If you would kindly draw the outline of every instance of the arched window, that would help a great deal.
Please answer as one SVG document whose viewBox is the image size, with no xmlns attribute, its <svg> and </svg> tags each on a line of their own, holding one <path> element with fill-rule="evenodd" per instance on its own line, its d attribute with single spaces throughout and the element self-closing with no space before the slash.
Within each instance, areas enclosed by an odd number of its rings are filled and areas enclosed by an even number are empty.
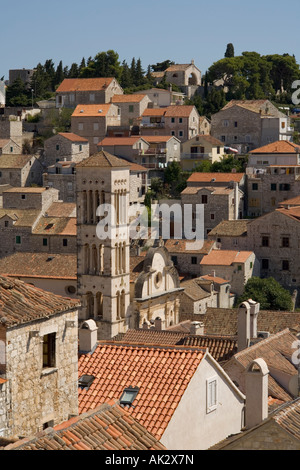
<svg viewBox="0 0 300 470">
<path fill-rule="evenodd" d="M 117 319 L 120 319 L 121 309 L 121 296 L 119 290 L 116 294 L 116 313 Z"/>
<path fill-rule="evenodd" d="M 90 270 L 90 248 L 88 244 L 85 244 L 84 249 L 84 270 L 85 274 L 89 274 Z"/>
<path fill-rule="evenodd" d="M 103 294 L 100 292 L 99 291 L 96 295 L 97 316 L 101 319 L 103 318 Z"/>
<path fill-rule="evenodd" d="M 96 274 L 98 271 L 98 263 L 97 250 L 96 245 L 92 245 L 92 264 L 91 268 L 92 274 Z"/>
<path fill-rule="evenodd" d="M 126 297 L 125 290 L 122 290 L 121 295 L 121 307 L 120 312 L 121 318 L 125 318 L 126 313 L 125 304 Z"/>
<path fill-rule="evenodd" d="M 102 274 L 104 270 L 104 245 L 100 244 L 102 245 L 99 245 L 99 273 Z"/>
<path fill-rule="evenodd" d="M 87 317 L 90 318 L 94 318 L 94 297 L 92 293 L 91 292 L 87 292 L 86 295 L 86 307 Z"/>
</svg>

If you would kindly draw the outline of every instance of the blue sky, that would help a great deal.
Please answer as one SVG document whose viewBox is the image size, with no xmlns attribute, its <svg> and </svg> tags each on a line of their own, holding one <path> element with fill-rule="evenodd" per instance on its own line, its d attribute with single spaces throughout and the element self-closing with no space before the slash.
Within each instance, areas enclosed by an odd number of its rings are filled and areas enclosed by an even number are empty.
<svg viewBox="0 0 300 470">
<path fill-rule="evenodd" d="M 70 66 L 73 62 L 80 63 L 82 58 L 94 57 L 96 53 L 113 49 L 118 53 L 121 61 L 131 62 L 132 57 L 141 58 L 144 70 L 150 64 L 169 59 L 177 63 L 188 63 L 192 59 L 204 73 L 212 63 L 224 57 L 226 46 L 230 41 L 234 44 L 236 56 L 245 51 L 255 51 L 261 54 L 284 53 L 294 54 L 300 64 L 299 20 L 300 16 L 300 0 L 285 2 L 277 0 L 225 0 L 138 0 L 53 0 L 49 2 L 37 0 L 16 0 L 12 2 L 2 0 L 0 38 L 0 78 L 3 74 L 7 80 L 10 68 L 34 68 L 39 62 L 43 63 L 48 59 L 52 59 L 56 65 L 62 60 L 64 66 Z"/>
</svg>

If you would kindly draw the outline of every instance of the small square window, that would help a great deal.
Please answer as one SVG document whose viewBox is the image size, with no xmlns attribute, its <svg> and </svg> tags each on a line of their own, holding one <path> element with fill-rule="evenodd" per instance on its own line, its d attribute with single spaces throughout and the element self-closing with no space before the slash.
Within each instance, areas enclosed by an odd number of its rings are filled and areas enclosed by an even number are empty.
<svg viewBox="0 0 300 470">
<path fill-rule="evenodd" d="M 133 105 L 129 105 L 129 112 L 132 113 L 134 112 L 134 106 Z"/>
<path fill-rule="evenodd" d="M 208 196 L 206 195 L 202 195 L 201 202 L 202 200 L 202 204 L 207 204 L 208 200 Z"/>
<path fill-rule="evenodd" d="M 47 238 L 43 238 L 43 246 L 47 246 L 48 244 L 48 239 Z"/>
<path fill-rule="evenodd" d="M 290 245 L 290 241 L 289 237 L 283 237 L 282 240 L 282 247 L 287 247 L 287 249 Z"/>
<path fill-rule="evenodd" d="M 267 259 L 262 259 L 262 261 L 261 266 L 263 270 L 268 270 L 269 268 L 269 260 Z"/>
<path fill-rule="evenodd" d="M 197 257 L 191 257 L 191 264 L 196 265 L 197 263 Z"/>
<path fill-rule="evenodd" d="M 56 150 L 59 151 L 60 149 L 60 147 L 57 143 L 56 148 Z"/>
<path fill-rule="evenodd" d="M 262 239 L 262 246 L 265 247 L 269 247 L 269 237 L 267 236 L 263 236 Z"/>
<path fill-rule="evenodd" d="M 175 123 L 175 118 L 173 116 L 171 119 L 172 124 L 173 123 Z"/>
<path fill-rule="evenodd" d="M 272 183 L 271 186 L 271 191 L 276 191 L 277 189 L 277 184 L 276 183 Z"/>
<path fill-rule="evenodd" d="M 16 244 L 21 244 L 21 236 L 16 236 L 16 240 L 15 238 Z"/>
<path fill-rule="evenodd" d="M 290 267 L 289 265 L 289 261 L 287 260 L 283 260 L 282 263 L 282 270 L 285 271 L 289 271 Z"/>
<path fill-rule="evenodd" d="M 137 387 L 132 387 L 130 386 L 124 390 L 122 395 L 120 399 L 120 405 L 128 405 L 128 406 L 132 405 L 132 404 L 136 397 L 139 391 L 139 388 Z"/>
<path fill-rule="evenodd" d="M 253 183 L 252 186 L 252 190 L 258 190 L 258 183 Z"/>
<path fill-rule="evenodd" d="M 63 246 L 66 246 L 64 247 L 68 246 L 68 239 L 63 239 Z"/>
</svg>

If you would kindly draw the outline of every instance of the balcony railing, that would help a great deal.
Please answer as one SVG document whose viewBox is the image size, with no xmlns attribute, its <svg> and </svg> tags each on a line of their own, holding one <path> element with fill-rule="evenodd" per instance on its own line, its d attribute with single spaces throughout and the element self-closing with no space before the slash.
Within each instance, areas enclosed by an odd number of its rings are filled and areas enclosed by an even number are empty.
<svg viewBox="0 0 300 470">
<path fill-rule="evenodd" d="M 193 159 L 202 160 L 207 159 L 211 160 L 212 158 L 212 153 L 183 153 L 181 156 L 182 159 Z"/>
<path fill-rule="evenodd" d="M 145 128 L 161 128 L 165 127 L 165 123 L 164 122 L 156 123 L 148 123 L 142 122 L 140 125 L 140 127 Z"/>
</svg>

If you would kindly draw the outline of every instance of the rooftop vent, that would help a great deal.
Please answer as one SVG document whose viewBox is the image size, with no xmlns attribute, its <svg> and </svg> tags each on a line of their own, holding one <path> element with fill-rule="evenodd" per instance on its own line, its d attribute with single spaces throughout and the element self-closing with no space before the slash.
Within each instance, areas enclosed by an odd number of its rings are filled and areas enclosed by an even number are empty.
<svg viewBox="0 0 300 470">
<path fill-rule="evenodd" d="M 98 112 L 101 113 L 104 111 L 101 109 L 99 109 Z"/>
</svg>

